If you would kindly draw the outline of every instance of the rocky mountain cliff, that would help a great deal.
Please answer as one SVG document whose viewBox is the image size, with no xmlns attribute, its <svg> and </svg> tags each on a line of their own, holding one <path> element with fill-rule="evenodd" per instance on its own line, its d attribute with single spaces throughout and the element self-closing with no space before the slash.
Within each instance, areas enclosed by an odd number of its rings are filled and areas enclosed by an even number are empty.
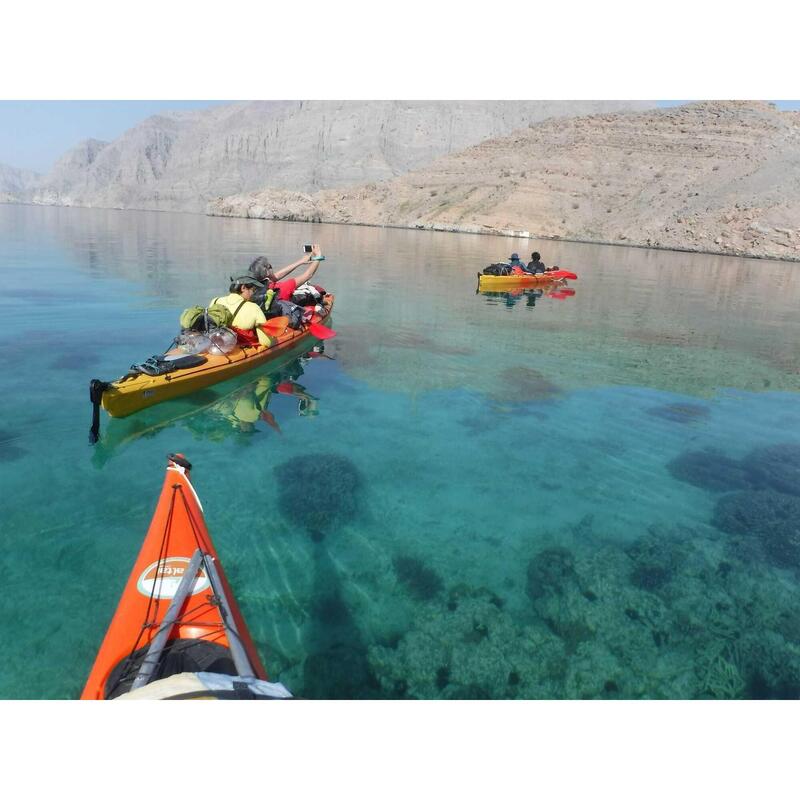
<svg viewBox="0 0 800 800">
<path fill-rule="evenodd" d="M 511 135 L 487 140 L 395 179 L 348 190 L 306 193 L 266 191 L 221 199 L 210 204 L 209 214 L 315 220 L 495 233 L 526 232 L 533 236 L 620 243 L 800 260 L 800 112 L 781 112 L 768 103 L 736 101 L 701 103 L 637 113 L 604 113 L 567 119 L 551 119 L 519 129 Z"/>
<path fill-rule="evenodd" d="M 13 202 L 15 198 L 25 194 L 36 181 L 42 177 L 39 174 L 29 170 L 19 169 L 4 164 L 0 164 L 0 202 Z"/>
<path fill-rule="evenodd" d="M 306 192 L 384 180 L 428 164 L 439 157 L 547 118 L 606 111 L 638 110 L 653 104 L 631 101 L 371 101 L 278 101 L 239 103 L 197 111 L 168 113 L 151 117 L 110 143 L 87 139 L 69 152 L 34 186 L 21 186 L 9 193 L 18 201 L 62 205 L 163 210 L 204 211 L 209 200 L 222 196 L 268 188 Z"/>
</svg>

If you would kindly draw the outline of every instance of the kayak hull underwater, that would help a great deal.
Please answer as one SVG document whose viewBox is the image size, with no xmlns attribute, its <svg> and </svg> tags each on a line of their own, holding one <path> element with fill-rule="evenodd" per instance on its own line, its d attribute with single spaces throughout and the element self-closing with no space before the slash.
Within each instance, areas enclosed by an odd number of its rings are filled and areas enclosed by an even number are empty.
<svg viewBox="0 0 800 800">
<path fill-rule="evenodd" d="M 496 291 L 505 289 L 551 283 L 565 278 L 574 277 L 574 273 L 570 273 L 564 274 L 564 271 L 559 270 L 558 272 L 548 274 L 499 276 L 482 274 L 478 274 L 479 282 L 478 290 L 487 291 Z"/>
<path fill-rule="evenodd" d="M 205 353 L 206 362 L 198 366 L 181 369 L 163 375 L 151 376 L 139 373 L 133 376 L 121 378 L 106 385 L 102 394 L 102 406 L 111 417 L 124 417 L 151 406 L 206 388 L 219 382 L 233 378 L 254 368 L 276 359 L 305 342 L 310 345 L 316 339 L 308 329 L 296 330 L 287 327 L 284 331 L 273 337 L 277 341 L 271 346 L 257 345 L 234 348 L 230 353 L 217 355 Z M 334 296 L 328 295 L 324 299 L 325 315 L 315 316 L 314 321 L 329 328 Z M 167 354 L 179 354 L 179 350 L 170 350 Z"/>
<path fill-rule="evenodd" d="M 162 635 L 162 661 L 153 669 L 149 684 L 176 674 L 219 672 L 228 675 L 248 674 L 259 680 L 266 680 L 266 673 L 226 578 L 205 523 L 201 504 L 189 478 L 190 465 L 181 456 L 170 456 L 162 489 L 150 526 L 88 678 L 80 699 L 112 699 L 138 690 L 135 681 L 144 662 L 156 658 L 151 645 Z M 200 552 L 203 559 L 194 573 L 194 583 L 183 577 Z M 164 633 L 170 614 L 177 615 L 168 632 Z M 177 603 L 179 608 L 169 611 Z"/>
</svg>

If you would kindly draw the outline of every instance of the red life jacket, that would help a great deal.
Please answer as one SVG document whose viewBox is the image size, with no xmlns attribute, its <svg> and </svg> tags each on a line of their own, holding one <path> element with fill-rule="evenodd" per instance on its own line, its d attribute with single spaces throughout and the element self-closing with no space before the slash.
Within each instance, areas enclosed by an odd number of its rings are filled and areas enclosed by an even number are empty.
<svg viewBox="0 0 800 800">
<path fill-rule="evenodd" d="M 259 342 L 257 333 L 255 329 L 246 330 L 235 327 L 231 328 L 237 335 L 237 342 L 241 345 L 258 345 Z"/>
</svg>

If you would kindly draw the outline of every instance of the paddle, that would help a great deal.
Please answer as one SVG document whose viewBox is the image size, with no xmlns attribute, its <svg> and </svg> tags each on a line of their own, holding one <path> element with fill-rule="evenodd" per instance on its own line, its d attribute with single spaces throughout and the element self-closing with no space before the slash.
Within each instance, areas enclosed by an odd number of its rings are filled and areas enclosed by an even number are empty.
<svg viewBox="0 0 800 800">
<path fill-rule="evenodd" d="M 270 319 L 265 323 L 260 326 L 268 335 L 279 336 L 285 332 L 289 325 L 289 318 L 285 316 Z M 307 330 L 316 338 L 323 340 L 331 339 L 336 336 L 336 332 L 316 322 L 312 322 L 307 326 Z"/>
<path fill-rule="evenodd" d="M 288 328 L 289 322 L 289 318 L 285 316 L 275 317 L 267 320 L 267 322 L 261 325 L 262 330 L 263 330 L 269 334 L 277 336 L 283 333 Z"/>
</svg>

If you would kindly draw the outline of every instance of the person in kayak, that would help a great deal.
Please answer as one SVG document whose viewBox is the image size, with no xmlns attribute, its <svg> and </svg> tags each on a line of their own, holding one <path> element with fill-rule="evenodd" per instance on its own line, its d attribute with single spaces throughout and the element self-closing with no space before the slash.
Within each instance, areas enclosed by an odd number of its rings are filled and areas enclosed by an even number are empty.
<svg viewBox="0 0 800 800">
<path fill-rule="evenodd" d="M 275 341 L 260 327 L 266 324 L 267 320 L 263 311 L 252 299 L 258 289 L 263 289 L 265 285 L 250 274 L 232 279 L 229 295 L 210 299 L 209 305 L 220 304 L 231 312 L 233 318 L 230 325 L 236 334 L 239 343 L 252 345 L 261 344 L 269 346 Z"/>
<path fill-rule="evenodd" d="M 525 268 L 528 273 L 533 274 L 543 274 L 547 268 L 541 260 L 541 255 L 537 252 L 533 252 L 531 255 L 531 260 Z"/>
<path fill-rule="evenodd" d="M 290 300 L 297 287 L 309 281 L 316 272 L 322 259 L 320 244 L 313 244 L 311 253 L 304 254 L 304 257 L 276 271 L 265 256 L 258 257 L 250 264 L 248 271 L 252 276 L 265 285 L 264 289 L 256 294 L 253 301 L 260 305 L 265 312 L 269 312 L 269 306 L 264 308 L 268 290 L 273 290 L 278 300 Z M 303 264 L 311 265 L 298 278 L 286 278 L 290 273 Z"/>
<path fill-rule="evenodd" d="M 531 260 L 525 268 L 525 271 L 531 274 L 542 274 L 558 270 L 557 266 L 547 268 L 541 260 L 541 255 L 537 252 L 533 252 L 531 255 Z"/>
<path fill-rule="evenodd" d="M 523 269 L 525 265 L 520 259 L 519 254 L 515 252 L 511 254 L 511 255 L 507 263 L 510 267 L 515 268 Z"/>
</svg>

